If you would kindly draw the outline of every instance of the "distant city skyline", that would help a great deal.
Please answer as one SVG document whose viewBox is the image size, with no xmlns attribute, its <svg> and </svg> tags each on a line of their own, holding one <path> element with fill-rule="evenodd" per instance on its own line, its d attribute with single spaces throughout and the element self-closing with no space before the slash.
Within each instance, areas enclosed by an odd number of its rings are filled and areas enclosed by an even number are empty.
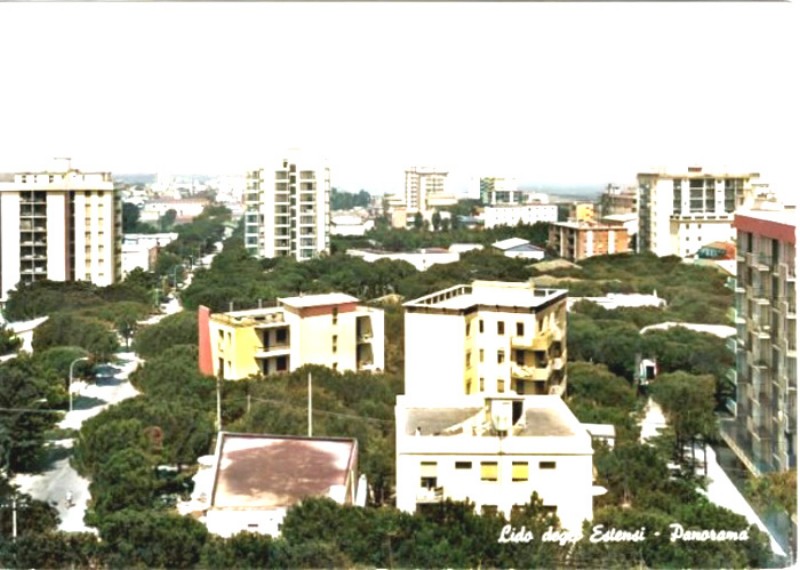
<svg viewBox="0 0 800 570">
<path fill-rule="evenodd" d="M 431 166 L 447 170 L 455 192 L 463 192 L 481 176 L 515 177 L 521 185 L 635 183 L 636 173 L 662 167 L 673 170 L 698 165 L 709 171 L 757 172 L 778 191 L 795 184 L 791 154 L 796 148 L 798 87 L 790 70 L 795 68 L 797 9 L 792 3 L 577 4 L 348 4 L 258 3 L 236 4 L 49 3 L 0 5 L 4 27 L 0 48 L 10 56 L 1 65 L 6 86 L 0 93 L 0 171 L 45 168 L 53 156 L 71 156 L 75 167 L 86 171 L 238 174 L 268 163 L 292 146 L 326 155 L 334 186 L 351 191 L 401 192 L 406 167 Z"/>
</svg>

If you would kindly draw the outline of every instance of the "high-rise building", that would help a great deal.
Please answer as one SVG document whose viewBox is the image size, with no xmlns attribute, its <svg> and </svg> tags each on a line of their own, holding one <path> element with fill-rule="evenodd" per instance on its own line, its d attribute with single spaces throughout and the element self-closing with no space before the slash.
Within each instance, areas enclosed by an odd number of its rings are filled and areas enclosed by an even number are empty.
<svg viewBox="0 0 800 570">
<path fill-rule="evenodd" d="M 290 255 L 298 260 L 307 260 L 329 250 L 330 242 L 330 170 L 319 161 L 314 162 L 303 156 L 293 154 L 291 158 L 282 159 L 275 168 L 263 168 L 248 172 L 245 199 L 245 244 L 247 251 L 253 255 L 270 258 Z"/>
<path fill-rule="evenodd" d="M 754 474 L 797 468 L 797 319 L 796 312 L 797 292 L 796 277 L 798 213 L 796 209 L 768 209 L 760 207 L 736 212 L 734 223 L 737 234 L 737 259 L 736 296 L 734 315 L 737 331 L 736 339 L 728 343 L 736 355 L 736 368 L 731 370 L 728 377 L 736 386 L 736 417 L 733 424 L 723 424 L 723 435 L 730 446 Z"/>
<path fill-rule="evenodd" d="M 686 173 L 639 173 L 637 177 L 639 186 L 639 215 L 638 252 L 650 251 L 659 256 L 675 255 L 682 257 L 693 255 L 703 244 L 715 241 L 731 241 L 736 236 L 732 226 L 734 212 L 738 209 L 752 206 L 756 193 L 755 182 L 760 175 L 756 173 L 704 173 L 700 167 L 690 167 Z"/>
<path fill-rule="evenodd" d="M 426 212 L 436 206 L 455 204 L 457 200 L 446 192 L 445 185 L 447 175 L 446 171 L 425 167 L 413 167 L 405 171 L 405 207 L 412 212 L 419 212 L 424 216 Z"/>
<path fill-rule="evenodd" d="M 110 172 L 85 173 L 72 168 L 69 159 L 57 159 L 50 171 L 0 173 L 0 299 L 6 300 L 9 291 L 21 283 L 26 284 L 41 280 L 64 281 L 89 281 L 99 286 L 111 285 L 119 280 L 121 275 L 121 249 L 122 239 L 120 194 L 115 190 Z"/>
</svg>

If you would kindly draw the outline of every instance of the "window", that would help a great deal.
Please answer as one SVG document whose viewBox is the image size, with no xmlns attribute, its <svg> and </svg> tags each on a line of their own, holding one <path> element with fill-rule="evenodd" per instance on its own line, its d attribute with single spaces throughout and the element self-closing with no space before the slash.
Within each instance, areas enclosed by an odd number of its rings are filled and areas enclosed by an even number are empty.
<svg viewBox="0 0 800 570">
<path fill-rule="evenodd" d="M 500 393 L 504 393 L 505 391 L 505 384 L 503 379 L 498 379 L 497 382 L 497 392 Z"/>
<path fill-rule="evenodd" d="M 479 388 L 480 392 L 484 392 L 485 388 L 485 385 L 484 378 L 479 378 Z"/>
<path fill-rule="evenodd" d="M 481 481 L 498 481 L 498 462 L 481 462 Z"/>
<path fill-rule="evenodd" d="M 465 367 L 468 368 L 471 366 L 471 351 L 467 351 L 465 355 Z"/>
<path fill-rule="evenodd" d="M 338 321 L 338 311 L 339 313 L 338 307 L 334 307 L 332 311 L 332 325 L 336 325 Z"/>
<path fill-rule="evenodd" d="M 436 462 L 421 462 L 420 467 L 420 487 L 428 489 L 434 489 L 437 485 L 437 466 Z"/>
<path fill-rule="evenodd" d="M 482 319 L 480 319 L 478 325 L 479 323 L 479 333 L 483 333 L 484 331 L 484 323 Z"/>
<path fill-rule="evenodd" d="M 498 350 L 497 353 L 497 363 L 500 364 L 504 363 L 505 359 L 505 352 L 502 350 Z"/>
<path fill-rule="evenodd" d="M 498 321 L 497 324 L 497 334 L 500 335 L 504 335 L 505 333 L 505 323 L 502 321 Z"/>
<path fill-rule="evenodd" d="M 284 328 L 280 329 L 275 330 L 275 336 L 276 344 L 285 344 L 287 341 L 287 330 Z"/>
<path fill-rule="evenodd" d="M 465 334 L 466 336 L 470 336 L 471 330 L 471 323 L 469 322 L 467 322 L 465 326 Z"/>
<path fill-rule="evenodd" d="M 223 330 L 219 330 L 218 332 L 219 338 L 220 340 L 224 340 L 224 332 Z"/>
<path fill-rule="evenodd" d="M 516 325 L 516 335 L 519 336 L 524 336 L 524 323 L 522 322 L 517 322 Z"/>
<path fill-rule="evenodd" d="M 539 464 L 539 468 L 544 470 L 545 469 L 555 469 L 556 467 L 556 462 L 554 461 L 540 461 Z"/>
<path fill-rule="evenodd" d="M 332 352 L 336 354 L 338 347 L 338 336 L 333 334 L 332 339 Z"/>
<path fill-rule="evenodd" d="M 479 349 L 479 362 L 482 363 L 484 362 L 484 351 L 483 349 Z"/>
<path fill-rule="evenodd" d="M 334 362 L 333 364 L 332 362 L 332 369 L 335 371 L 339 370 L 338 369 L 338 362 Z"/>
<path fill-rule="evenodd" d="M 470 461 L 456 461 L 455 464 L 455 469 L 460 470 L 471 470 L 472 468 L 472 462 Z"/>
<path fill-rule="evenodd" d="M 276 370 L 280 372 L 286 371 L 288 367 L 287 358 L 286 356 L 281 356 L 276 359 Z"/>
<path fill-rule="evenodd" d="M 528 462 L 512 462 L 512 481 L 517 482 L 528 481 L 528 470 L 529 466 Z"/>
<path fill-rule="evenodd" d="M 525 351 L 523 350 L 516 350 L 515 353 L 515 360 L 516 364 L 520 366 L 524 366 L 525 362 Z"/>
</svg>

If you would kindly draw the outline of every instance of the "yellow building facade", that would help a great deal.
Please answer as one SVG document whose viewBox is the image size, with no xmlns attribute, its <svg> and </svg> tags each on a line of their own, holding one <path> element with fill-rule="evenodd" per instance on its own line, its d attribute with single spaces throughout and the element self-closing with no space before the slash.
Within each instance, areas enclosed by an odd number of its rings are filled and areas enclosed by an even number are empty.
<svg viewBox="0 0 800 570">
<path fill-rule="evenodd" d="M 267 376 L 292 371 L 306 364 L 318 364 L 342 371 L 381 371 L 384 366 L 384 315 L 382 310 L 358 305 L 358 299 L 341 293 L 278 298 L 276 307 L 210 314 L 207 326 L 213 370 L 204 372 L 222 376 L 225 380 L 240 380 L 255 375 Z"/>
</svg>

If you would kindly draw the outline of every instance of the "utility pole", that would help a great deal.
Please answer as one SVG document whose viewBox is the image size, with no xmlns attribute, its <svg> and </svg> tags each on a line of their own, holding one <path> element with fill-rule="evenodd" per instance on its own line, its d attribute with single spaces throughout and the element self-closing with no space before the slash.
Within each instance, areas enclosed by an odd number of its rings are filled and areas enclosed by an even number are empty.
<svg viewBox="0 0 800 570">
<path fill-rule="evenodd" d="M 308 378 L 308 437 L 312 437 L 313 433 L 312 416 L 312 376 L 309 371 Z"/>
</svg>

